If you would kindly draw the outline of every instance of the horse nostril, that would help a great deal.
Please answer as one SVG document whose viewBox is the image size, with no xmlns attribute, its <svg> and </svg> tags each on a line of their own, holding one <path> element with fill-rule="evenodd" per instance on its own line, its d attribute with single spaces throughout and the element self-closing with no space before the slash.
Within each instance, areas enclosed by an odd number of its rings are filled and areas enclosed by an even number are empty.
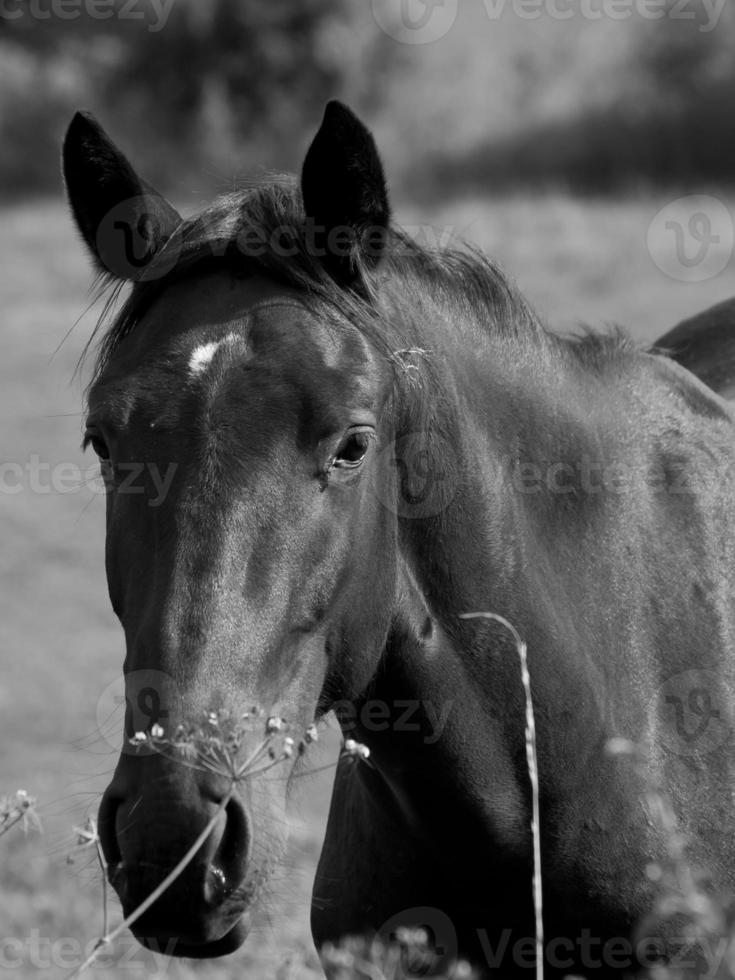
<svg viewBox="0 0 735 980">
<path fill-rule="evenodd" d="M 156 792 L 157 786 L 148 791 L 132 792 L 127 797 L 120 783 L 110 786 L 103 796 L 99 811 L 99 834 L 108 870 L 108 879 L 121 899 L 126 915 L 149 895 L 173 868 L 211 821 L 211 829 L 170 888 L 181 919 L 192 916 L 191 935 L 197 934 L 196 915 L 217 913 L 237 891 L 245 879 L 250 848 L 248 821 L 243 805 L 238 798 L 229 799 L 225 807 L 208 786 L 190 785 L 188 796 L 166 794 Z M 165 904 L 157 902 L 148 915 L 157 929 L 165 922 Z"/>
<path fill-rule="evenodd" d="M 213 851 L 205 881 L 205 899 L 209 905 L 217 905 L 236 889 L 243 879 L 246 867 L 250 843 L 245 812 L 239 800 L 232 798 L 227 804 L 224 814 L 224 822 L 221 826 L 220 837 Z"/>
<path fill-rule="evenodd" d="M 224 871 L 214 863 L 207 871 L 204 884 L 204 901 L 211 907 L 215 907 L 223 902 L 231 890 L 228 886 L 228 883 Z"/>
</svg>

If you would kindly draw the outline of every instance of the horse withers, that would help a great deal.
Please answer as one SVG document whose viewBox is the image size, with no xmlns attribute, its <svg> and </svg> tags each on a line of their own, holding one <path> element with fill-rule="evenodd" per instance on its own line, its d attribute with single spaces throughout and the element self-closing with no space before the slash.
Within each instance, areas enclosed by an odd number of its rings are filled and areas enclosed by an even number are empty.
<svg viewBox="0 0 735 980">
<path fill-rule="evenodd" d="M 425 249 L 392 226 L 383 170 L 371 135 L 349 109 L 331 102 L 304 162 L 301 180 L 272 177 L 185 220 L 141 179 L 93 119 L 78 113 L 65 139 L 64 169 L 72 213 L 99 270 L 113 285 L 132 281 L 130 296 L 104 333 L 88 397 L 86 437 L 108 473 L 106 565 L 110 596 L 126 637 L 127 737 L 126 742 L 100 810 L 100 831 L 112 881 L 128 913 L 152 893 L 227 800 L 214 832 L 180 876 L 132 927 L 141 940 L 186 956 L 212 957 L 236 949 L 283 845 L 287 787 L 299 753 L 266 776 L 233 781 L 215 767 L 189 765 L 175 752 L 149 751 L 153 740 L 259 710 L 297 735 L 333 708 L 347 737 L 371 750 L 367 762 L 346 753 L 340 759 L 313 897 L 312 927 L 316 943 L 424 923 L 447 958 L 464 956 L 485 973 L 525 975 L 533 960 L 531 793 L 526 761 L 524 695 L 515 643 L 499 623 L 462 614 L 486 611 L 504 616 L 526 640 L 536 722 L 546 957 L 550 972 L 605 976 L 641 966 L 640 929 L 666 944 L 678 926 L 655 904 L 671 858 L 671 826 L 659 820 L 656 799 L 668 800 L 694 866 L 708 870 L 713 890 L 735 885 L 732 743 L 735 540 L 731 470 L 735 457 L 732 409 L 685 369 L 616 335 L 561 338 L 549 332 L 498 269 L 471 249 Z M 254 725 L 236 746 L 241 758 L 257 754 L 264 734 Z"/>
</svg>

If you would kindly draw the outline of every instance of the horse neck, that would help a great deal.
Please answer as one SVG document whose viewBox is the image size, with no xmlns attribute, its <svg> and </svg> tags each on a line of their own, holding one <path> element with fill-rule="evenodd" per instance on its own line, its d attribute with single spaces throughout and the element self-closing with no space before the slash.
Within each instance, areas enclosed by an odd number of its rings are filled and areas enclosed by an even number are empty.
<svg viewBox="0 0 735 980">
<path fill-rule="evenodd" d="M 396 602 L 401 609 L 407 593 L 422 597 L 420 601 L 438 620 L 455 619 L 460 613 L 487 609 L 490 601 L 495 611 L 505 609 L 524 575 L 525 504 L 522 494 L 508 492 L 508 470 L 525 457 L 551 460 L 560 458 L 562 440 L 596 440 L 595 432 L 586 429 L 590 406 L 575 404 L 575 383 L 563 352 L 543 336 L 493 332 L 473 322 L 437 327 L 424 343 L 428 349 L 424 389 L 407 389 L 401 413 L 405 432 L 397 432 L 397 445 L 412 455 L 414 438 L 419 450 L 428 450 L 430 465 L 425 500 L 414 507 L 397 500 L 399 552 L 403 570 Z"/>
<path fill-rule="evenodd" d="M 368 745 L 372 754 L 371 764 L 386 790 L 395 815 L 417 841 L 447 838 L 446 856 L 449 861 L 456 848 L 458 862 L 465 850 L 488 835 L 503 845 L 506 855 L 527 859 L 528 831 L 527 775 L 517 749 L 523 745 L 523 708 L 518 666 L 507 658 L 497 673 L 497 685 L 504 711 L 488 710 L 487 690 L 473 675 L 477 665 L 467 664 L 468 651 L 462 648 L 404 557 L 400 560 L 398 605 L 382 662 L 372 684 L 355 705 L 345 734 Z M 447 829 L 462 815 L 467 837 L 461 842 L 452 841 Z M 485 663 L 485 672 L 498 666 Z"/>
<path fill-rule="evenodd" d="M 398 573 L 392 626 L 380 668 L 367 691 L 360 697 L 345 733 L 367 743 L 406 820 L 425 810 L 427 785 L 458 803 L 467 796 L 467 810 L 509 846 L 527 847 L 525 813 L 527 776 L 517 748 L 524 745 L 523 726 L 524 710 L 517 658 L 503 656 L 502 664 L 488 663 L 486 649 L 469 650 L 460 638 L 463 625 L 459 614 L 478 611 L 507 612 L 518 593 L 523 566 L 516 544 L 522 540 L 521 516 L 514 502 L 492 488 L 493 454 L 507 451 L 484 420 L 491 414 L 481 403 L 463 394 L 463 380 L 473 373 L 479 385 L 482 373 L 488 392 L 497 387 L 488 376 L 494 365 L 491 350 L 457 361 L 435 349 L 431 356 L 442 362 L 422 420 L 445 451 L 453 451 L 457 460 L 444 475 L 456 481 L 442 507 L 415 515 L 398 511 Z M 497 681 L 498 711 L 489 710 L 487 686 L 476 679 L 494 670 Z M 473 800 L 472 759 L 481 760 L 484 801 Z M 507 719 L 501 724 L 492 717 Z"/>
<path fill-rule="evenodd" d="M 525 458 L 548 460 L 574 458 L 589 440 L 594 445 L 602 428 L 593 419 L 572 359 L 551 342 L 536 349 L 521 337 L 480 336 L 473 345 L 456 333 L 441 350 L 441 337 L 431 337 L 426 344 L 437 364 L 424 422 L 457 460 L 448 472 L 455 480 L 450 499 L 436 512 L 398 517 L 399 569 L 392 628 L 380 669 L 356 708 L 358 735 L 372 748 L 377 768 L 384 774 L 406 813 L 422 811 L 425 781 L 454 801 L 472 795 L 466 806 L 511 847 L 515 840 L 527 842 L 525 823 L 528 781 L 523 751 L 525 706 L 517 653 L 511 639 L 499 627 L 471 628 L 459 618 L 465 612 L 499 613 L 515 624 L 535 651 L 553 634 L 557 610 L 549 607 L 547 590 L 538 583 L 554 567 L 545 550 L 559 543 L 530 533 L 529 508 L 539 501 L 507 489 L 507 462 Z M 560 657 L 553 665 L 559 679 L 570 667 Z M 578 684 L 572 677 L 564 687 L 574 696 Z M 544 712 L 544 685 L 540 685 L 540 709 Z"/>
</svg>

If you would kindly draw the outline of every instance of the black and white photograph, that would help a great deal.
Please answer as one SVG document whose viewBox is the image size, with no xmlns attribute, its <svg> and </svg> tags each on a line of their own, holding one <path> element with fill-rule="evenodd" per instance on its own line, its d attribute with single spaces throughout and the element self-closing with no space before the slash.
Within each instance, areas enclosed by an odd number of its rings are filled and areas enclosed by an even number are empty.
<svg viewBox="0 0 735 980">
<path fill-rule="evenodd" d="M 0 0 L 0 980 L 735 980 L 735 3 L 719 0 Z"/>
</svg>

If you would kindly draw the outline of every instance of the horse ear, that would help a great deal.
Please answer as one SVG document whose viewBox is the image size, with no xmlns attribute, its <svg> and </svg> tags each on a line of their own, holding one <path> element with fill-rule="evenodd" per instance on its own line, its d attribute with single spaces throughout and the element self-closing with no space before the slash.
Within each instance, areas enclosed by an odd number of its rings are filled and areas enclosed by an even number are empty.
<svg viewBox="0 0 735 980">
<path fill-rule="evenodd" d="M 372 134 L 348 107 L 337 101 L 330 101 L 327 105 L 321 126 L 308 151 L 303 165 L 301 183 L 304 207 L 308 222 L 313 223 L 314 239 L 321 248 L 325 263 L 333 275 L 343 281 L 353 284 L 363 268 L 377 265 L 385 249 L 390 218 L 390 208 L 382 164 Z"/>
<path fill-rule="evenodd" d="M 63 171 L 68 199 L 77 226 L 100 271 L 120 280 L 137 280 L 145 277 L 146 268 L 182 220 L 179 214 L 162 196 L 138 177 L 130 164 L 90 113 L 76 112 L 67 131 L 63 146 Z"/>
</svg>

